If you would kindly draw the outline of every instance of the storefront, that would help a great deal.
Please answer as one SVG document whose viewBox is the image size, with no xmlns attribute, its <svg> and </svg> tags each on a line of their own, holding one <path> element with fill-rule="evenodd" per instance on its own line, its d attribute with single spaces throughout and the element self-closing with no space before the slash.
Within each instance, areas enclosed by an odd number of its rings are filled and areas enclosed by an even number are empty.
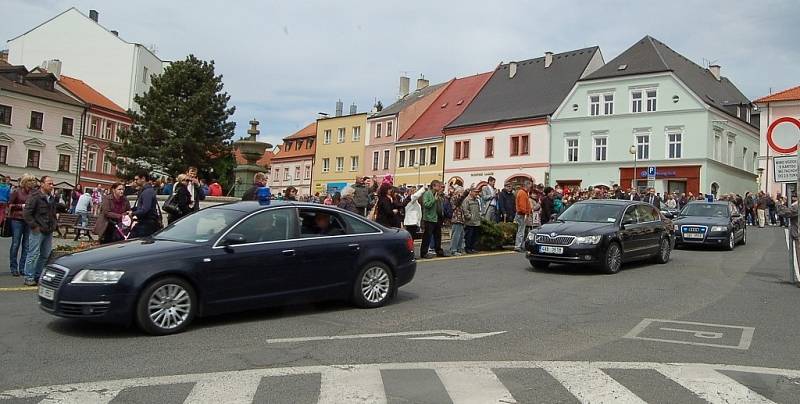
<svg viewBox="0 0 800 404">
<path fill-rule="evenodd" d="M 681 193 L 687 193 L 691 192 L 696 195 L 700 193 L 700 181 L 701 165 L 694 165 L 692 166 L 657 166 L 654 185 L 656 192 L 663 194 L 676 192 Z M 633 167 L 624 167 L 619 169 L 620 177 L 620 186 L 626 189 L 632 186 L 633 182 Z M 648 187 L 648 176 L 647 167 L 636 167 L 636 186 L 641 192 Z"/>
</svg>

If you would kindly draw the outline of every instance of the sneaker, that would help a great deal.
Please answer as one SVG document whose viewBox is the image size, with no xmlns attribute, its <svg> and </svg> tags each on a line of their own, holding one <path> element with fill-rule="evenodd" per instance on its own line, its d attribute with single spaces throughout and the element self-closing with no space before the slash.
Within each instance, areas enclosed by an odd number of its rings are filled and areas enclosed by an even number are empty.
<svg viewBox="0 0 800 404">
<path fill-rule="evenodd" d="M 37 286 L 38 284 L 34 279 L 26 278 L 24 282 L 24 285 L 27 286 Z"/>
<path fill-rule="evenodd" d="M 451 252 L 451 256 L 463 256 L 464 254 L 460 252 L 456 251 L 457 252 Z"/>
</svg>

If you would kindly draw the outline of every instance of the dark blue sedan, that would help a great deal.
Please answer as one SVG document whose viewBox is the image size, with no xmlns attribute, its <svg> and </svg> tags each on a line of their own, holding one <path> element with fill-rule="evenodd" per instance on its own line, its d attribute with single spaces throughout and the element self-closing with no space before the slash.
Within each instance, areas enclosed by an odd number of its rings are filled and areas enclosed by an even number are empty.
<svg viewBox="0 0 800 404">
<path fill-rule="evenodd" d="M 186 329 L 195 317 L 290 303 L 349 298 L 359 307 L 373 308 L 385 305 L 395 296 L 398 287 L 411 282 L 416 270 L 412 237 L 405 231 L 386 228 L 343 210 L 315 204 L 291 203 L 260 204 L 256 202 L 240 202 L 207 208 L 181 219 L 150 238 L 122 242 L 68 255 L 47 266 L 40 279 L 39 300 L 42 309 L 57 316 L 122 323 L 134 322 L 146 332 L 158 335 L 177 333 Z"/>
</svg>

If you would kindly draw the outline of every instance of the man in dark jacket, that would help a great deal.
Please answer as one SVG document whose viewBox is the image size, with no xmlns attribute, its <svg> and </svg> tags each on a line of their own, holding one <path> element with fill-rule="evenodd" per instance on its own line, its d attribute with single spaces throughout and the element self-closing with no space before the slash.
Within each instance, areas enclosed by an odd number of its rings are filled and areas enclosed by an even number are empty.
<svg viewBox="0 0 800 404">
<path fill-rule="evenodd" d="M 357 178 L 356 182 L 353 186 L 354 192 L 352 197 L 359 214 L 366 216 L 368 212 L 367 211 L 370 204 L 370 190 L 367 186 L 365 182 L 365 178 Z"/>
<path fill-rule="evenodd" d="M 249 190 L 244 193 L 242 197 L 242 201 L 258 201 L 258 189 L 266 186 L 266 177 L 264 173 L 259 172 L 254 175 L 254 184 Z"/>
<path fill-rule="evenodd" d="M 191 197 L 191 212 L 199 211 L 200 207 L 200 201 L 205 200 L 206 193 L 203 189 L 203 187 L 198 178 L 198 169 L 195 167 L 189 167 L 186 173 L 187 177 L 190 179 L 190 183 L 187 188 Z"/>
<path fill-rule="evenodd" d="M 541 224 L 545 224 L 549 222 L 552 214 L 554 213 L 554 204 L 553 199 L 555 192 L 553 188 L 548 186 L 549 187 L 544 188 L 544 194 L 541 201 L 541 213 L 540 217 L 541 221 Z"/>
<path fill-rule="evenodd" d="M 156 192 L 151 183 L 152 179 L 149 173 L 143 171 L 136 175 L 136 182 L 141 191 L 139 192 L 137 200 L 132 212 L 132 216 L 136 222 L 131 231 L 131 238 L 135 238 L 148 237 L 160 229 L 162 220 L 156 197 Z"/>
<path fill-rule="evenodd" d="M 40 179 L 41 184 L 39 188 L 34 190 L 27 199 L 23 209 L 23 217 L 30 230 L 27 254 L 24 271 L 25 277 L 25 285 L 32 286 L 37 285 L 43 268 L 52 250 L 52 233 L 56 229 L 57 221 L 56 216 L 57 200 L 53 195 L 54 181 L 50 176 L 45 176 Z"/>
<path fill-rule="evenodd" d="M 503 190 L 502 189 L 498 195 L 498 217 L 501 222 L 513 222 L 516 212 L 516 204 L 515 195 L 511 183 L 506 183 Z"/>
</svg>

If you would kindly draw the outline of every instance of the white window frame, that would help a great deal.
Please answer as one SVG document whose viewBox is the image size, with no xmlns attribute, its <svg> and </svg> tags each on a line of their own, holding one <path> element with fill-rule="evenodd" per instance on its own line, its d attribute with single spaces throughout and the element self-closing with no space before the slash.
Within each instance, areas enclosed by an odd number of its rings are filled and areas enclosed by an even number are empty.
<svg viewBox="0 0 800 404">
<path fill-rule="evenodd" d="M 683 150 L 684 152 L 683 143 L 683 131 L 677 130 L 669 130 L 665 132 L 665 159 L 679 159 L 683 158 Z M 671 146 L 674 144 L 680 146 L 676 148 L 676 150 L 680 149 L 676 156 L 670 156 L 671 152 Z M 670 138 L 671 135 L 678 135 L 680 138 L 680 140 L 676 142 L 671 142 Z"/>
<path fill-rule="evenodd" d="M 384 158 L 383 165 L 383 170 L 389 170 L 390 158 L 390 150 L 388 149 L 384 149 L 383 152 L 383 160 Z"/>
<path fill-rule="evenodd" d="M 87 157 L 86 170 L 92 172 L 97 172 L 97 161 L 99 154 L 99 150 L 95 148 L 94 148 L 87 150 Z M 94 155 L 94 157 L 93 158 L 90 156 Z"/>
<path fill-rule="evenodd" d="M 337 131 L 337 143 L 341 143 L 340 144 L 345 142 L 345 135 L 346 133 L 345 128 L 338 128 Z"/>
<path fill-rule="evenodd" d="M 325 131 L 324 129 L 323 140 L 323 144 L 331 144 L 331 139 L 332 141 L 331 135 L 332 137 L 332 132 L 330 129 L 326 129 Z"/>
<path fill-rule="evenodd" d="M 634 132 L 634 145 L 636 149 L 636 156 L 637 160 L 642 161 L 650 160 L 652 148 L 652 132 Z M 639 144 L 639 136 L 648 138 L 646 144 Z M 644 146 L 646 146 L 647 155 L 648 156 L 644 157 Z M 640 153 L 640 146 L 643 146 L 642 153 Z"/>
<path fill-rule="evenodd" d="M 352 127 L 352 141 L 355 142 L 359 142 L 361 138 L 360 131 L 360 126 L 356 126 Z"/>
<path fill-rule="evenodd" d="M 713 146 L 713 159 L 717 161 L 722 161 L 722 146 L 721 148 L 722 133 L 718 131 L 714 131 L 713 143 L 712 148 Z"/>
<path fill-rule="evenodd" d="M 735 150 L 736 144 L 735 137 L 729 136 L 727 139 L 726 158 L 728 165 L 735 166 Z"/>
<path fill-rule="evenodd" d="M 377 123 L 376 126 L 376 133 L 375 138 L 380 138 L 382 134 L 382 123 Z"/>
<path fill-rule="evenodd" d="M 647 112 L 656 112 L 658 104 L 657 101 L 658 92 L 657 88 L 649 88 L 644 90 L 645 110 Z M 652 91 L 656 94 L 651 98 L 648 93 Z M 651 107 L 651 100 L 652 102 L 652 110 Z"/>
<path fill-rule="evenodd" d="M 615 103 L 615 93 L 610 92 L 608 93 L 603 93 L 601 102 L 602 106 L 601 113 L 606 116 L 610 115 L 614 115 Z M 612 100 L 606 100 L 610 96 Z"/>
<path fill-rule="evenodd" d="M 376 151 L 373 151 L 372 168 L 373 171 L 377 171 L 379 166 L 380 161 L 380 153 L 378 150 L 374 150 Z"/>
<path fill-rule="evenodd" d="M 632 89 L 630 92 L 630 113 L 642 113 L 644 110 L 645 89 Z M 634 93 L 638 93 L 642 96 L 638 100 L 634 100 Z M 638 112 L 635 107 L 638 101 Z"/>
<path fill-rule="evenodd" d="M 423 166 L 427 165 L 427 149 L 423 147 L 419 149 L 417 157 L 419 162 L 419 166 Z"/>
<path fill-rule="evenodd" d="M 398 162 L 398 168 L 403 168 L 407 165 L 405 163 L 406 154 L 406 150 L 399 150 L 398 153 L 398 159 L 397 164 Z"/>
<path fill-rule="evenodd" d="M 416 149 L 412 148 L 408 150 L 408 167 L 413 167 L 415 166 L 417 161 L 416 156 Z"/>
<path fill-rule="evenodd" d="M 351 156 L 351 167 L 350 171 L 353 172 L 358 171 L 359 165 L 359 157 L 357 156 Z"/>
<path fill-rule="evenodd" d="M 299 166 L 295 166 L 294 174 L 295 172 L 295 174 L 293 179 L 296 181 L 300 180 L 301 176 L 301 167 Z"/>
<path fill-rule="evenodd" d="M 344 157 L 336 157 L 336 172 L 343 172 L 344 170 Z"/>
<path fill-rule="evenodd" d="M 437 157 L 438 147 L 436 146 L 431 146 L 429 149 L 429 165 L 434 166 L 438 163 L 438 155 Z"/>
<path fill-rule="evenodd" d="M 283 171 L 284 171 L 284 181 L 289 181 L 290 179 L 290 171 L 289 167 L 285 167 Z"/>
<path fill-rule="evenodd" d="M 304 179 L 306 180 L 310 180 L 311 176 L 311 166 L 307 165 L 305 166 Z"/>
<path fill-rule="evenodd" d="M 388 137 L 392 137 L 393 135 L 393 123 L 392 121 L 388 121 L 387 123 L 387 127 L 386 136 Z"/>
<path fill-rule="evenodd" d="M 601 115 L 601 106 L 602 94 L 596 93 L 598 94 L 588 94 L 588 103 L 589 107 L 588 110 L 589 116 L 597 116 Z M 591 100 L 595 97 L 598 99 L 596 103 Z"/>
<path fill-rule="evenodd" d="M 322 161 L 322 172 L 325 173 L 329 173 L 330 171 L 330 159 L 328 158 L 323 158 Z"/>
<path fill-rule="evenodd" d="M 580 141 L 579 137 L 571 136 L 573 137 L 567 137 L 564 139 L 565 151 L 564 162 L 579 162 L 580 158 L 579 159 L 580 151 Z M 571 149 L 575 151 L 575 160 L 570 160 L 570 153 Z M 571 147 L 570 144 L 571 140 L 576 142 L 574 147 Z"/>
<path fill-rule="evenodd" d="M 603 161 L 608 161 L 608 140 L 609 136 L 605 134 L 600 135 L 592 135 L 592 161 L 602 162 Z M 599 147 L 604 147 L 604 151 L 603 155 L 604 159 L 597 159 L 597 151 Z M 605 144 L 601 146 L 597 144 L 597 140 L 601 139 L 605 140 Z"/>
<path fill-rule="evenodd" d="M 746 107 L 746 121 L 747 123 L 751 123 L 751 111 L 750 107 Z"/>
<path fill-rule="evenodd" d="M 111 174 L 113 165 L 113 163 L 111 159 L 108 155 L 108 151 L 107 150 L 105 154 L 104 152 L 103 167 L 102 173 L 105 174 Z"/>
</svg>

